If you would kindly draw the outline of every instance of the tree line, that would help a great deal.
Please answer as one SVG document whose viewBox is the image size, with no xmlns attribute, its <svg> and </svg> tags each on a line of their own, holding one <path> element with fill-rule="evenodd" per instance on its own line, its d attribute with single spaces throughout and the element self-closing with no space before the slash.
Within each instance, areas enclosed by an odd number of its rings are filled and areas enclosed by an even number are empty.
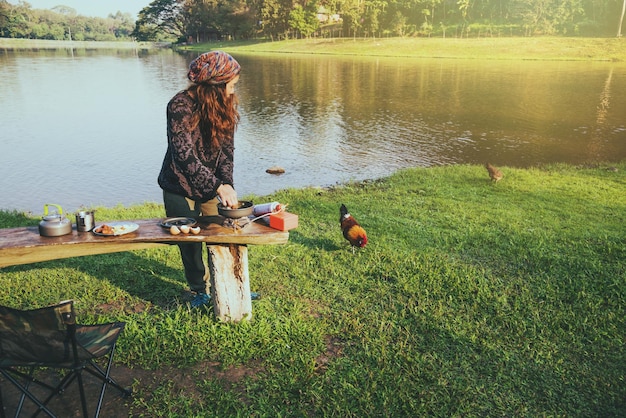
<svg viewBox="0 0 626 418">
<path fill-rule="evenodd" d="M 132 40 L 135 26 L 135 19 L 128 13 L 120 13 L 110 14 L 107 18 L 79 16 L 75 9 L 65 6 L 57 6 L 50 10 L 38 9 L 33 9 L 29 3 L 21 1 L 16 5 L 9 4 L 6 0 L 0 0 L 0 37 L 57 40 L 101 41 Z"/>
<path fill-rule="evenodd" d="M 317 36 L 328 37 L 446 36 L 451 37 L 562 35 L 571 36 L 620 36 L 626 0 L 155 0 L 140 12 L 134 34 L 138 39 L 153 40 L 164 33 L 189 41 L 204 41 L 215 37 L 233 39 L 251 39 L 259 37 L 274 39 L 282 39 Z"/>
<path fill-rule="evenodd" d="M 0 36 L 18 38 L 92 40 L 119 40 L 201 42 L 210 40 L 267 38 L 272 40 L 307 37 L 375 37 L 410 36 L 467 37 L 557 35 L 572 36 L 621 36 L 626 0 L 154 0 L 141 10 L 135 22 L 129 14 L 118 13 L 105 18 L 78 16 L 73 8 L 58 6 L 51 10 L 34 10 L 24 0 L 14 7 L 5 0 L 0 0 Z"/>
</svg>

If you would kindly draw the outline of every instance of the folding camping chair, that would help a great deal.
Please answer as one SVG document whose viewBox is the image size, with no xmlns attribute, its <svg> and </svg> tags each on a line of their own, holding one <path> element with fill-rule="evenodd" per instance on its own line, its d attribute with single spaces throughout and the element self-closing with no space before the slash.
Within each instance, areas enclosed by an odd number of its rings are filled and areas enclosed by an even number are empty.
<svg viewBox="0 0 626 418">
<path fill-rule="evenodd" d="M 72 382 L 76 381 L 80 394 L 80 399 L 84 418 L 88 416 L 87 402 L 83 382 L 83 371 L 97 378 L 102 384 L 94 418 L 99 416 L 106 388 L 110 385 L 118 389 L 124 397 L 131 395 L 131 390 L 122 387 L 110 377 L 110 370 L 117 340 L 126 323 L 119 322 L 96 325 L 82 325 L 76 324 L 73 300 L 61 302 L 57 305 L 31 310 L 21 310 L 0 306 L 0 374 L 17 388 L 21 394 L 15 412 L 15 417 L 19 416 L 27 398 L 35 404 L 36 409 L 34 415 L 42 412 L 51 417 L 56 416 L 47 406 L 52 399 L 64 392 Z M 57 369 L 63 376 L 55 386 L 38 379 L 35 372 L 44 368 Z M 0 386 L 0 417 L 5 416 L 2 390 Z M 102 359 L 102 366 L 96 363 L 97 359 Z"/>
</svg>

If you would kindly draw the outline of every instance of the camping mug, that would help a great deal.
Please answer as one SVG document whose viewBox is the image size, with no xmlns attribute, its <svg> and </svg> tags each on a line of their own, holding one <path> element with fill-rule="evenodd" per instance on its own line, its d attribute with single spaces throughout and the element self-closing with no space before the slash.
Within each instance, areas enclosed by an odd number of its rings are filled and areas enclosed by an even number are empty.
<svg viewBox="0 0 626 418">
<path fill-rule="evenodd" d="M 95 222 L 94 211 L 80 211 L 76 213 L 76 221 L 77 231 L 82 232 L 87 232 L 92 230 L 95 226 Z"/>
</svg>

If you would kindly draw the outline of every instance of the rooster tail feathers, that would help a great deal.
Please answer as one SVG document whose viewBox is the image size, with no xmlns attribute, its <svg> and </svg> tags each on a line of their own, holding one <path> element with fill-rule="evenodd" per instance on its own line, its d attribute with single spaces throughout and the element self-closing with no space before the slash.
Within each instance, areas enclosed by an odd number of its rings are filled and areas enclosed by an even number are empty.
<svg viewBox="0 0 626 418">
<path fill-rule="evenodd" d="M 346 207 L 343 203 L 340 208 L 340 220 L 344 218 L 348 213 L 347 207 Z"/>
</svg>

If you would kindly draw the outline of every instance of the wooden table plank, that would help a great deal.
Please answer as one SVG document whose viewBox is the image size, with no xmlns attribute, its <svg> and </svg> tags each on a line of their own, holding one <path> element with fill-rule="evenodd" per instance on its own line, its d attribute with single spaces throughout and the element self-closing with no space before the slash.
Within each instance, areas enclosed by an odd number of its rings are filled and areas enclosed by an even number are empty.
<svg viewBox="0 0 626 418">
<path fill-rule="evenodd" d="M 198 235 L 188 234 L 171 235 L 168 230 L 159 225 L 163 218 L 135 220 L 128 221 L 139 225 L 138 230 L 129 234 L 118 236 L 99 236 L 89 232 L 77 232 L 74 226 L 71 234 L 58 237 L 43 237 L 39 235 L 38 227 L 6 228 L 0 230 L 0 268 L 3 267 L 73 257 L 143 249 L 181 242 L 205 242 L 209 244 L 267 245 L 287 243 L 289 235 L 288 231 L 279 231 L 257 222 L 252 223 L 239 230 L 222 226 L 224 217 L 203 217 L 197 218 L 202 231 Z M 98 226 L 107 222 L 97 222 Z"/>
</svg>

